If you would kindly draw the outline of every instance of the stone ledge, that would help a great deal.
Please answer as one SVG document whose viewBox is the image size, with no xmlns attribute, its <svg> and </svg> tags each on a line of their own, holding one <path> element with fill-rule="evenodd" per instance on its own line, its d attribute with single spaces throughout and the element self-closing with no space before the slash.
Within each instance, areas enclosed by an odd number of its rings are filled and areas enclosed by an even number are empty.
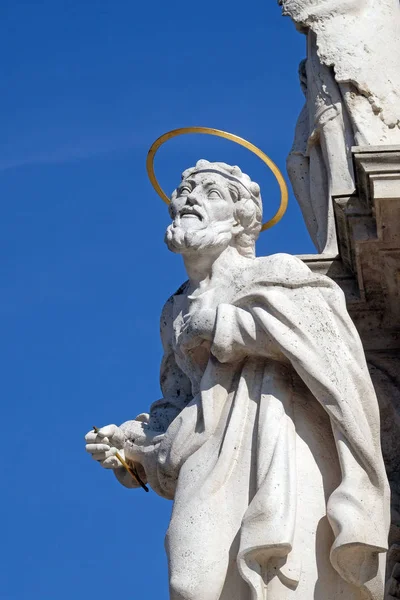
<svg viewBox="0 0 400 600">
<path fill-rule="evenodd" d="M 366 349 L 385 350 L 400 349 L 400 146 L 383 146 L 379 147 L 353 147 L 353 155 L 356 177 L 356 193 L 333 198 L 339 249 L 339 256 L 311 255 L 299 256 L 314 272 L 327 275 L 336 281 L 345 293 L 349 311 L 359 331 Z"/>
</svg>

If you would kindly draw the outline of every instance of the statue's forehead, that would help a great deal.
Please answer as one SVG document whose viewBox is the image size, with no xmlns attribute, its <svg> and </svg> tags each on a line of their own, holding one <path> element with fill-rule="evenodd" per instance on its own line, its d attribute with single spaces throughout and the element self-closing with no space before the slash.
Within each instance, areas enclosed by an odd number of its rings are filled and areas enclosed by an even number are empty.
<svg viewBox="0 0 400 600">
<path fill-rule="evenodd" d="M 203 170 L 205 171 L 195 172 L 187 175 L 182 181 L 195 181 L 196 183 L 209 184 L 214 184 L 219 185 L 226 186 L 231 178 L 224 174 L 215 170 Z"/>
</svg>

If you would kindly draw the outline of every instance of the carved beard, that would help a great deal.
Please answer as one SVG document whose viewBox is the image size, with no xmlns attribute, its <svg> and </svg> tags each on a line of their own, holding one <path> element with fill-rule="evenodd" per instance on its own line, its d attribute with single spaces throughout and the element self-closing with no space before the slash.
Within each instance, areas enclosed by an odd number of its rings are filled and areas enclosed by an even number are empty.
<svg viewBox="0 0 400 600">
<path fill-rule="evenodd" d="M 165 241 L 168 247 L 172 252 L 179 253 L 186 253 L 195 252 L 207 249 L 225 249 L 230 243 L 232 239 L 232 221 L 220 221 L 210 224 L 202 229 L 196 230 L 191 230 L 187 231 L 174 221 L 166 230 Z"/>
</svg>

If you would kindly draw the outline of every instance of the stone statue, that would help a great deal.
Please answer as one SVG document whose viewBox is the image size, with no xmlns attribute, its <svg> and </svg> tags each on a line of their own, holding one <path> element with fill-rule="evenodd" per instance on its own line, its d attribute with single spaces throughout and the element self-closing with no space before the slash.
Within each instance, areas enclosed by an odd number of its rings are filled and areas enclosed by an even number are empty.
<svg viewBox="0 0 400 600">
<path fill-rule="evenodd" d="M 399 145 L 400 138 L 400 0 L 278 0 L 283 8 L 283 14 L 291 17 L 299 30 L 307 35 L 307 59 L 300 64 L 300 79 L 306 102 L 297 124 L 294 142 L 287 164 L 290 179 L 311 237 L 319 252 L 333 254 L 337 252 L 332 196 L 349 195 L 355 191 L 351 152 L 351 146 Z"/>
<path fill-rule="evenodd" d="M 109 425 L 86 435 L 87 450 L 105 469 L 112 469 L 120 482 L 130 489 L 138 486 L 129 473 L 122 468 L 114 453 L 118 450 L 160 496 L 174 500 L 173 512 L 166 538 L 171 600 L 366 600 L 382 600 L 385 557 L 390 516 L 388 487 L 381 453 L 378 407 L 358 335 L 347 313 L 343 293 L 330 278 L 313 274 L 300 259 L 284 254 L 255 258 L 255 242 L 261 228 L 262 206 L 259 186 L 237 167 L 202 160 L 185 172 L 170 204 L 171 225 L 167 229 L 166 242 L 170 250 L 182 255 L 189 279 L 167 302 L 161 315 L 161 333 L 164 355 L 161 367 L 162 397 L 145 413 L 119 426 Z"/>
</svg>

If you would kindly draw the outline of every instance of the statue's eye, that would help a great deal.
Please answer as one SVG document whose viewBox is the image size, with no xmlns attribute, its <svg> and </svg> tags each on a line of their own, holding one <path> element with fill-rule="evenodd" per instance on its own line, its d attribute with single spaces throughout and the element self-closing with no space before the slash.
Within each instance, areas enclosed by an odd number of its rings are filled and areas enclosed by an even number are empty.
<svg viewBox="0 0 400 600">
<path fill-rule="evenodd" d="M 222 196 L 220 192 L 216 189 L 211 189 L 210 191 L 209 189 L 208 196 L 210 198 L 222 198 Z"/>
<path fill-rule="evenodd" d="M 187 195 L 191 193 L 191 188 L 187 186 L 183 186 L 179 188 L 178 193 L 179 196 L 183 196 Z"/>
</svg>

